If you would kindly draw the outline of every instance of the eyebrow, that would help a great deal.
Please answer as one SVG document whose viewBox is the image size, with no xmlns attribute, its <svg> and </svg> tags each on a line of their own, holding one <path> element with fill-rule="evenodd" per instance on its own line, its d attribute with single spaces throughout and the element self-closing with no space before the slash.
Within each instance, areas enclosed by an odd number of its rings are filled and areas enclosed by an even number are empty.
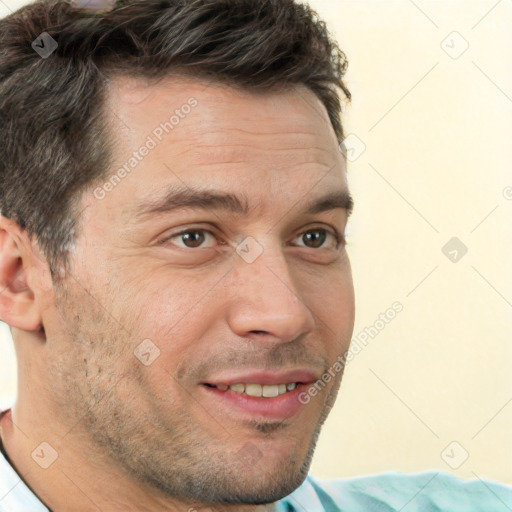
<svg viewBox="0 0 512 512">
<path fill-rule="evenodd" d="M 135 213 L 135 220 L 141 222 L 155 215 L 181 209 L 223 210 L 247 217 L 250 213 L 249 201 L 245 195 L 241 195 L 209 189 L 196 189 L 188 187 L 181 187 L 171 186 L 163 197 L 149 200 L 138 203 Z M 302 211 L 307 214 L 316 214 L 337 209 L 346 209 L 348 217 L 352 212 L 354 205 L 353 198 L 347 190 L 336 190 L 327 193 L 307 203 Z"/>
</svg>

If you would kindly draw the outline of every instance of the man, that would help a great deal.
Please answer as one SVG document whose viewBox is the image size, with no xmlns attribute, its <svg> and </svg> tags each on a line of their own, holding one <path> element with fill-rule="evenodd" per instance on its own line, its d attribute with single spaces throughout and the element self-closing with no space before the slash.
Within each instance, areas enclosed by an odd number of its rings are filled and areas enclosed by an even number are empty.
<svg viewBox="0 0 512 512">
<path fill-rule="evenodd" d="M 338 92 L 351 96 L 343 81 L 347 60 L 310 9 L 291 0 L 157 0 L 119 2 L 112 11 L 100 15 L 54 0 L 33 3 L 0 21 L 0 105 L 2 148 L 0 175 L 0 318 L 11 327 L 18 360 L 17 402 L 1 417 L 0 511 L 179 511 L 492 510 L 512 497 L 508 486 L 478 481 L 467 483 L 436 472 L 408 476 L 391 474 L 327 483 L 307 475 L 317 438 L 337 395 L 354 324 L 354 294 L 343 232 L 353 205 L 346 179 L 346 160 L 338 148 L 344 137 Z"/>
</svg>

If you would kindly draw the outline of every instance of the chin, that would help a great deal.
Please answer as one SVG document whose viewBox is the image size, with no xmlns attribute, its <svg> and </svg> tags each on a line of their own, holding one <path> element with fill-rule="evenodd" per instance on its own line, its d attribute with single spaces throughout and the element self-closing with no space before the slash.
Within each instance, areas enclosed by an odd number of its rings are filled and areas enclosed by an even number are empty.
<svg viewBox="0 0 512 512">
<path fill-rule="evenodd" d="M 238 481 L 231 490 L 222 494 L 218 494 L 212 501 L 212 505 L 217 504 L 236 504 L 263 505 L 272 503 L 282 499 L 290 494 L 300 486 L 307 477 L 309 466 L 302 466 L 300 470 L 293 474 L 284 475 L 280 478 L 276 478 L 275 475 L 267 475 L 258 482 L 253 479 L 249 481 Z"/>
</svg>

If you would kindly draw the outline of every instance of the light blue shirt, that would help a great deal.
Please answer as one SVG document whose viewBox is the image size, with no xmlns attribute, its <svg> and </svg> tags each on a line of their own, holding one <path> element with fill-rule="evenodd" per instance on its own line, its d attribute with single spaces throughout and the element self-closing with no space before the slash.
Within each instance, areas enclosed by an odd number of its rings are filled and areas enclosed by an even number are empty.
<svg viewBox="0 0 512 512">
<path fill-rule="evenodd" d="M 275 507 L 275 512 L 463 512 L 506 512 L 512 510 L 512 486 L 478 479 L 464 481 L 445 473 L 432 471 L 415 474 L 386 473 L 356 478 L 336 480 L 325 480 L 308 475 L 303 484 L 292 493 L 277 503 Z M 0 452 L 0 512 L 48 512 L 48 510 L 24 483 L 2 454 Z"/>
</svg>

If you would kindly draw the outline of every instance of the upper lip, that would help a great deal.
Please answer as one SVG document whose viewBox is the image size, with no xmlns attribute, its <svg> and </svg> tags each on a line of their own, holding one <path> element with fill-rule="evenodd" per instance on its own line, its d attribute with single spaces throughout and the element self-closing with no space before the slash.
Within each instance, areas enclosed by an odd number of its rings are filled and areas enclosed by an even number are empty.
<svg viewBox="0 0 512 512">
<path fill-rule="evenodd" d="M 309 383 L 318 380 L 312 371 L 305 369 L 292 369 L 294 370 L 282 371 L 254 370 L 246 371 L 232 372 L 217 376 L 203 383 L 214 385 L 224 384 L 229 386 L 236 383 L 255 383 L 263 385 L 267 385 L 289 383 Z"/>
</svg>

